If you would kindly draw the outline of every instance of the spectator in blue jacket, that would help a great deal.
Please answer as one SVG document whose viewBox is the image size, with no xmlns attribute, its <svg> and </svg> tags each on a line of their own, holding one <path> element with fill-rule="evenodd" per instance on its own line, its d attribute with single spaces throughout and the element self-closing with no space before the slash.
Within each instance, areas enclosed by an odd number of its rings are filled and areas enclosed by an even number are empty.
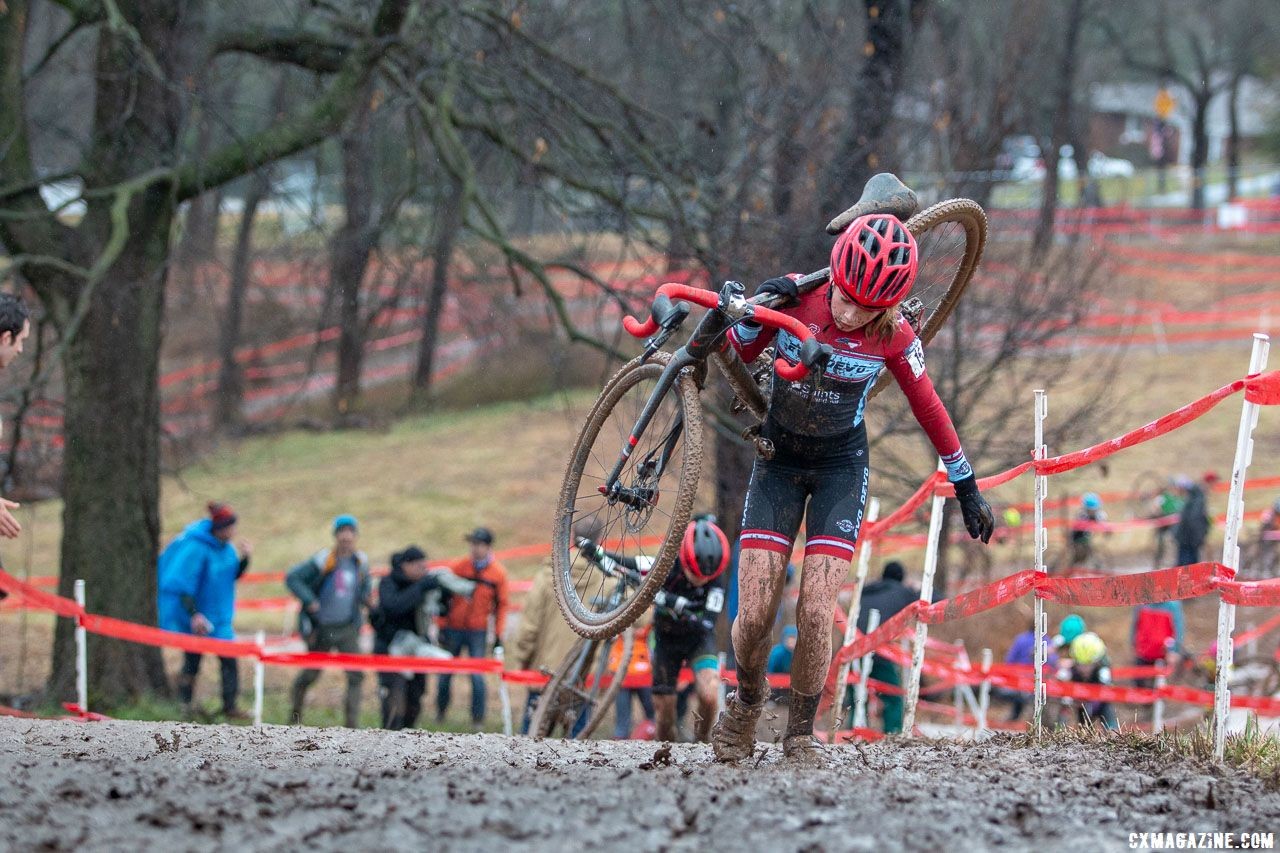
<svg viewBox="0 0 1280 853">
<path fill-rule="evenodd" d="M 229 640 L 234 639 L 233 624 L 236 582 L 249 567 L 251 548 L 247 542 L 239 542 L 239 553 L 233 543 L 238 519 L 230 505 L 209 503 L 209 517 L 192 523 L 161 553 L 158 563 L 158 625 L 165 630 Z M 238 674 L 236 658 L 220 657 L 223 715 L 230 719 L 247 719 L 248 715 L 237 708 Z M 195 683 L 202 655 L 186 651 L 177 684 L 185 716 L 192 716 Z"/>
</svg>

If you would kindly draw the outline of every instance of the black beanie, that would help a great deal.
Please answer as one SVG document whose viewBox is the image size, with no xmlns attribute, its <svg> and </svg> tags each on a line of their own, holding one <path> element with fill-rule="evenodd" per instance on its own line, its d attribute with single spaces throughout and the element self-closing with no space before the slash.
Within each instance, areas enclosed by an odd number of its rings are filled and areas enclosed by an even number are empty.
<svg viewBox="0 0 1280 853">
<path fill-rule="evenodd" d="M 427 556 L 423 550 L 415 545 L 409 545 L 403 550 L 392 555 L 391 560 L 391 564 L 393 568 L 399 568 L 405 563 L 423 559 Z"/>
<path fill-rule="evenodd" d="M 884 565 L 883 578 L 887 580 L 891 580 L 900 582 L 904 580 L 905 576 L 905 568 L 899 561 L 891 561 Z"/>
</svg>

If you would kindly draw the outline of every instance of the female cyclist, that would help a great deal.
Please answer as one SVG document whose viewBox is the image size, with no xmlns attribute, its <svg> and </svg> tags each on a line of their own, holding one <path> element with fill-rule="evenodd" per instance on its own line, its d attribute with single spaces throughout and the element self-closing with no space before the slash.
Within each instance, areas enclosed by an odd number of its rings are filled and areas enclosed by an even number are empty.
<svg viewBox="0 0 1280 853">
<path fill-rule="evenodd" d="M 869 464 L 864 411 L 867 394 L 885 366 L 893 374 L 946 467 L 971 537 L 989 541 L 995 517 L 981 494 L 950 419 L 925 370 L 921 341 L 896 308 L 912 288 L 918 269 L 918 247 L 901 221 L 890 215 L 869 215 L 853 220 L 831 250 L 831 282 L 800 297 L 794 276 L 771 278 L 755 291 L 789 297 L 792 306 L 782 309 L 805 324 L 833 353 L 821 375 L 790 383 L 773 374 L 770 406 L 760 434 L 776 447 L 772 460 L 757 459 L 746 498 L 740 540 L 739 613 L 731 629 L 740 682 L 712 732 L 712 745 L 718 761 L 737 762 L 753 754 L 755 728 L 768 693 L 765 674 L 770 632 L 783 589 L 786 565 L 802 517 L 806 518 L 806 542 L 797 611 L 798 635 L 791 675 L 792 694 L 783 746 L 786 757 L 813 764 L 823 761 L 812 726 L 830 658 L 834 604 L 854 554 L 868 488 Z M 801 343 L 789 333 L 745 322 L 730 332 L 730 344 L 750 363 L 775 337 L 778 354 L 798 363 Z"/>
</svg>

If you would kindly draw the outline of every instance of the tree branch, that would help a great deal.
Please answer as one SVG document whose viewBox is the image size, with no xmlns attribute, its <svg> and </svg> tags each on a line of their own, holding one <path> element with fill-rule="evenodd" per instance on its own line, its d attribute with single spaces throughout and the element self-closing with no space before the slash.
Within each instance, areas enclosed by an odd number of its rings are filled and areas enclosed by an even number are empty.
<svg viewBox="0 0 1280 853">
<path fill-rule="evenodd" d="M 409 0 L 382 0 L 372 35 L 349 52 L 340 70 L 327 91 L 304 113 L 223 148 L 196 162 L 188 162 L 177 170 L 175 184 L 177 201 L 186 200 L 277 160 L 311 147 L 336 131 L 363 91 L 365 82 L 375 73 L 394 36 L 383 28 L 404 19 Z"/>
<path fill-rule="evenodd" d="M 328 74 L 340 72 L 353 49 L 352 45 L 330 40 L 321 34 L 285 28 L 247 28 L 242 30 L 228 31 L 221 33 L 211 51 L 212 55 L 235 52 L 248 54 L 267 61 L 294 65 L 317 73 Z"/>
</svg>

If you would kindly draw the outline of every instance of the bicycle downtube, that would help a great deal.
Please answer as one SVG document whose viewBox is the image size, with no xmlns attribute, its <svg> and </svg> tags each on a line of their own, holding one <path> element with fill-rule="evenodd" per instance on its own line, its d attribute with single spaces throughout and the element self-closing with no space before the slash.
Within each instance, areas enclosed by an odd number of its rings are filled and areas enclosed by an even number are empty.
<svg viewBox="0 0 1280 853">
<path fill-rule="evenodd" d="M 680 371 L 697 362 L 682 346 L 673 356 L 659 378 L 656 386 L 632 429 L 628 439 L 606 481 L 600 488 L 601 493 L 609 497 L 615 496 L 618 490 L 618 482 L 622 470 L 657 411 L 662 400 L 673 386 Z"/>
</svg>

